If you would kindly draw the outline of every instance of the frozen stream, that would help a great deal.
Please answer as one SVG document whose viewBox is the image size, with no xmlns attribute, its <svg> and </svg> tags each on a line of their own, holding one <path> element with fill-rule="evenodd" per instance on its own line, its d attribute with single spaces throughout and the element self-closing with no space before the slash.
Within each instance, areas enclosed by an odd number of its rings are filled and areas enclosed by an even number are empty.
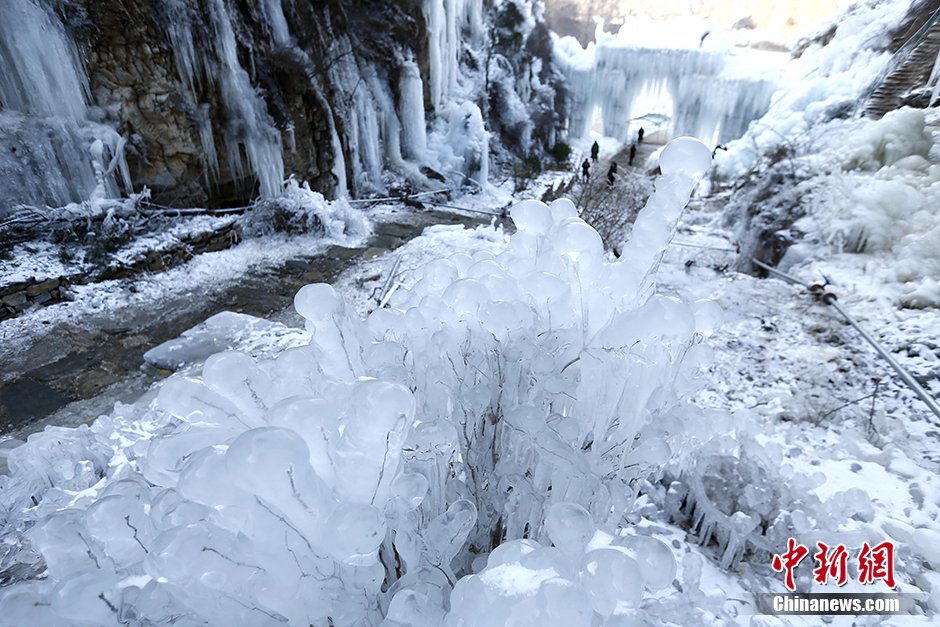
<svg viewBox="0 0 940 627">
<path fill-rule="evenodd" d="M 252 266 L 241 277 L 212 286 L 205 286 L 206 294 L 197 298 L 190 292 L 174 293 L 166 298 L 129 303 L 117 310 L 102 308 L 89 314 L 49 316 L 50 308 L 35 313 L 45 314 L 25 327 L 29 332 L 0 343 L 0 360 L 5 365 L 0 373 L 0 433 L 20 439 L 51 424 L 70 426 L 91 421 L 101 413 L 107 413 L 116 401 L 131 402 L 145 392 L 152 384 L 166 374 L 143 363 L 143 353 L 221 311 L 235 311 L 262 318 L 274 318 L 289 325 L 297 324 L 291 306 L 294 293 L 304 285 L 320 282 L 332 283 L 349 265 L 396 248 L 422 232 L 425 227 L 434 224 L 480 224 L 485 216 L 474 218 L 432 210 L 391 212 L 375 224 L 372 236 L 359 247 L 333 246 L 314 254 L 300 254 L 276 265 Z M 101 290 L 116 290 L 114 286 L 101 286 Z M 34 313 L 19 319 L 20 325 Z M 72 307 L 71 302 L 56 307 Z"/>
</svg>

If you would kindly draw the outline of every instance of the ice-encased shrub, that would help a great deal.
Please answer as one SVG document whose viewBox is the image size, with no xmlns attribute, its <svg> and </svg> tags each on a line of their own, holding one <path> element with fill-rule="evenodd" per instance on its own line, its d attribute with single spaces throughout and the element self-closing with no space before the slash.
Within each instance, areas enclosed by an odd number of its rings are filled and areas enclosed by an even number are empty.
<svg viewBox="0 0 940 627">
<path fill-rule="evenodd" d="M 9 455 L 10 476 L 3 478 L 4 568 L 41 559 L 46 577 L 8 585 L 0 598 L 0 624 L 257 624 L 332 625 L 387 624 L 500 624 L 515 615 L 547 625 L 576 625 L 634 610 L 645 592 L 671 583 L 672 554 L 653 540 L 617 539 L 603 533 L 619 528 L 640 483 L 710 428 L 683 398 L 697 387 L 689 371 L 705 309 L 653 294 L 655 268 L 696 179 L 708 168 L 709 150 L 696 140 L 679 139 L 660 158 L 663 173 L 619 260 L 606 261 L 600 238 L 577 214 L 571 201 L 518 203 L 511 212 L 518 229 L 501 253 L 458 254 L 423 266 L 410 289 L 397 291 L 391 307 L 359 320 L 330 285 L 307 285 L 294 300 L 314 340 L 263 362 L 232 351 L 209 358 L 200 378 L 176 377 L 166 382 L 150 405 L 123 406 L 88 428 L 47 430 Z M 519 569 L 536 571 L 520 587 Z"/>
</svg>

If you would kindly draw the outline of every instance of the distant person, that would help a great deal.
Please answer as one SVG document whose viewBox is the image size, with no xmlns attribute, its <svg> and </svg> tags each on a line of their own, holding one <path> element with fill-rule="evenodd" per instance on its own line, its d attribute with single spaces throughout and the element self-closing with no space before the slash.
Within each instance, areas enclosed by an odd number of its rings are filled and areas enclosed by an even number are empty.
<svg viewBox="0 0 940 627">
<path fill-rule="evenodd" d="M 630 148 L 629 157 L 629 165 L 632 166 L 637 152 L 636 144 L 632 144 Z"/>
<path fill-rule="evenodd" d="M 645 133 L 645 129 L 641 127 L 638 132 L 637 139 L 637 144 L 642 144 Z"/>
<path fill-rule="evenodd" d="M 599 155 L 599 145 L 596 140 L 591 147 L 591 158 L 595 164 L 597 163 Z"/>
<path fill-rule="evenodd" d="M 590 174 L 590 161 L 586 158 L 582 164 L 582 175 L 584 183 L 588 182 Z"/>
<path fill-rule="evenodd" d="M 617 172 L 617 162 L 611 162 L 611 165 L 608 171 L 607 176 L 608 186 L 612 187 L 615 181 Z"/>
</svg>

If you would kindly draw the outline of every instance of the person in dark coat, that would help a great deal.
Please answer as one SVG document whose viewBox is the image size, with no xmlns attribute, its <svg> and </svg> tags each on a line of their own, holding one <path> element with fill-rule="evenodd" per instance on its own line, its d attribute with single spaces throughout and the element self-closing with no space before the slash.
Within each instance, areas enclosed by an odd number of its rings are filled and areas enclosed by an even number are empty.
<svg viewBox="0 0 940 627">
<path fill-rule="evenodd" d="M 645 132 L 645 129 L 641 127 L 638 132 L 637 144 L 641 144 L 643 140 Z"/>
<path fill-rule="evenodd" d="M 617 172 L 617 166 L 616 162 L 611 162 L 610 170 L 609 168 L 607 175 L 608 186 L 612 187 L 615 181 L 616 176 Z"/>
<path fill-rule="evenodd" d="M 591 147 L 591 158 L 595 164 L 597 163 L 599 155 L 599 145 L 596 140 Z"/>
<path fill-rule="evenodd" d="M 629 157 L 629 165 L 632 166 L 636 155 L 637 150 L 636 148 L 636 144 L 632 144 L 630 148 Z"/>
<path fill-rule="evenodd" d="M 590 162 L 586 158 L 582 164 L 582 174 L 584 182 L 587 183 L 589 179 L 590 171 Z"/>
</svg>

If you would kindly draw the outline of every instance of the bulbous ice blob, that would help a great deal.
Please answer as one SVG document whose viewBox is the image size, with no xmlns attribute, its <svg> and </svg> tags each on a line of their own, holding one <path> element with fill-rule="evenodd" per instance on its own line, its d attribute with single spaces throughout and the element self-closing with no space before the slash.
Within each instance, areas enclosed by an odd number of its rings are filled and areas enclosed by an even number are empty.
<svg viewBox="0 0 940 627">
<path fill-rule="evenodd" d="M 684 339 L 693 333 L 695 328 L 695 322 L 691 308 L 686 304 L 672 297 L 657 295 L 648 301 L 649 313 L 649 319 L 658 321 L 656 325 L 651 325 L 649 331 L 656 333 L 662 333 L 664 337 L 674 336 Z"/>
<path fill-rule="evenodd" d="M 410 426 L 416 410 L 415 399 L 410 390 L 400 384 L 377 380 L 367 380 L 356 383 L 351 394 L 352 406 L 347 413 L 352 415 L 345 421 L 344 439 L 364 448 L 380 445 L 385 446 L 390 432 L 402 433 Z"/>
<path fill-rule="evenodd" d="M 422 287 L 434 291 L 441 291 L 458 279 L 458 272 L 453 262 L 447 259 L 439 259 L 430 262 L 420 267 L 415 273 L 416 279 L 422 282 Z"/>
<path fill-rule="evenodd" d="M 572 556 L 582 553 L 595 532 L 595 525 L 590 513 L 580 505 L 565 502 L 552 504 L 545 518 L 545 529 L 549 537 L 555 546 Z"/>
<path fill-rule="evenodd" d="M 161 409 L 187 422 L 197 424 L 230 425 L 238 422 L 239 410 L 233 402 L 208 388 L 204 382 L 186 377 L 173 376 L 162 385 L 158 394 L 158 402 Z"/>
<path fill-rule="evenodd" d="M 70 577 L 61 582 L 54 592 L 52 609 L 57 614 L 67 619 L 69 625 L 97 625 L 114 624 L 115 616 L 111 607 L 120 604 L 120 594 L 113 577 L 102 576 L 102 571 L 93 571 Z"/>
<path fill-rule="evenodd" d="M 267 498 L 284 497 L 294 491 L 303 490 L 311 477 L 315 477 L 309 462 L 309 448 L 298 434 L 287 429 L 272 427 L 264 427 L 247 431 L 234 440 L 225 454 L 225 464 L 234 484 L 245 491 Z M 304 494 L 307 507 L 316 509 L 319 504 L 314 502 L 319 494 Z"/>
<path fill-rule="evenodd" d="M 96 568 L 95 561 L 97 559 L 91 547 L 87 545 L 82 533 L 83 525 L 83 512 L 75 510 L 68 510 L 56 516 L 51 516 L 28 530 L 27 534 L 33 546 L 41 553 L 50 577 L 54 580 L 62 580 L 71 577 L 76 573 Z"/>
<path fill-rule="evenodd" d="M 259 370 L 253 359 L 245 353 L 234 351 L 225 351 L 211 356 L 207 360 L 203 368 L 203 378 L 207 386 L 230 400 L 235 402 L 246 418 L 252 421 L 252 426 L 260 425 L 260 415 L 264 407 L 264 402 L 271 392 L 271 383 L 267 376 Z"/>
<path fill-rule="evenodd" d="M 236 351 L 224 351 L 210 356 L 206 361 L 203 367 L 203 380 L 212 388 L 222 392 L 231 392 L 234 388 L 233 382 L 239 382 L 254 373 L 257 369 L 255 362 L 249 355 Z"/>
<path fill-rule="evenodd" d="M 548 233 L 552 227 L 553 221 L 552 211 L 547 205 L 539 201 L 532 199 L 528 199 L 521 202 L 511 208 L 510 215 L 516 227 L 519 231 L 536 235 L 543 235 Z"/>
<path fill-rule="evenodd" d="M 520 282 L 520 287 L 537 302 L 541 303 L 562 298 L 569 293 L 569 287 L 567 283 L 556 275 L 538 271 L 527 274 Z"/>
<path fill-rule="evenodd" d="M 603 242 L 598 232 L 580 217 L 568 217 L 561 222 L 553 235 L 553 240 L 557 248 L 563 252 L 597 255 L 603 255 Z"/>
<path fill-rule="evenodd" d="M 171 486 L 177 483 L 179 474 L 189 456 L 204 448 L 220 444 L 230 437 L 234 436 L 237 431 L 200 426 L 196 426 L 164 436 L 155 437 L 150 440 L 146 454 L 140 461 L 141 470 L 146 478 L 156 485 Z"/>
<path fill-rule="evenodd" d="M 549 207 L 551 212 L 554 223 L 560 223 L 566 218 L 578 216 L 578 210 L 574 203 L 570 199 L 565 197 L 566 198 L 559 198 L 550 203 Z"/>
<path fill-rule="evenodd" d="M 715 301 L 708 299 L 696 300 L 692 305 L 695 320 L 696 330 L 701 333 L 707 336 L 711 335 L 722 322 L 723 318 L 723 310 Z"/>
<path fill-rule="evenodd" d="M 366 320 L 367 328 L 373 340 L 379 341 L 392 338 L 399 340 L 403 338 L 407 330 L 404 312 L 396 309 L 388 308 L 380 308 L 373 311 Z"/>
<path fill-rule="evenodd" d="M 186 526 L 208 518 L 212 510 L 208 507 L 188 500 L 182 497 L 178 491 L 170 489 L 165 489 L 153 499 L 150 510 L 150 515 L 156 530 L 163 531 L 175 527 Z"/>
<path fill-rule="evenodd" d="M 146 554 L 155 532 L 149 516 L 145 512 L 143 503 L 131 497 L 114 494 L 100 499 L 91 505 L 85 513 L 87 531 L 105 550 L 118 567 L 127 568 L 140 561 Z"/>
<path fill-rule="evenodd" d="M 278 403 L 268 411 L 265 417 L 267 422 L 272 426 L 284 427 L 293 431 L 302 437 L 310 452 L 309 460 L 315 471 L 329 486 L 333 484 L 334 467 L 330 458 L 330 439 L 338 439 L 339 435 L 337 431 L 338 416 L 341 410 L 339 403 L 333 402 L 323 399 L 294 396 Z"/>
<path fill-rule="evenodd" d="M 408 505 L 411 509 L 415 509 L 420 505 L 428 491 L 429 487 L 428 479 L 423 475 L 419 473 L 404 473 L 395 478 L 392 485 L 393 494 L 399 498 Z"/>
<path fill-rule="evenodd" d="M 360 566 L 375 562 L 377 550 L 384 540 L 386 532 L 386 524 L 384 518 L 376 508 L 369 505 L 357 503 L 344 503 L 337 507 L 327 520 L 325 527 L 328 538 L 327 547 L 332 557 L 338 561 Z"/>
<path fill-rule="evenodd" d="M 561 577 L 573 580 L 577 579 L 580 554 L 573 558 L 555 546 L 539 546 L 536 550 L 523 554 L 520 560 L 521 565 L 533 571 L 552 571 Z"/>
<path fill-rule="evenodd" d="M 524 556 L 540 548 L 540 544 L 530 539 L 523 539 L 504 542 L 491 551 L 487 559 L 487 567 L 492 568 L 501 564 L 517 563 L 521 561 Z"/>
<path fill-rule="evenodd" d="M 473 279 L 462 279 L 448 286 L 441 298 L 460 316 L 476 314 L 482 304 L 490 299 L 489 292 L 483 284 Z"/>
<path fill-rule="evenodd" d="M 533 618 L 533 624 L 543 627 L 589 627 L 593 616 L 590 598 L 584 590 L 573 582 L 564 579 L 556 578 L 544 582 L 539 588 L 536 598 L 537 613 Z"/>
<path fill-rule="evenodd" d="M 503 276 L 505 273 L 503 269 L 495 260 L 489 259 L 476 261 L 467 271 L 467 278 L 480 279 L 496 276 Z"/>
<path fill-rule="evenodd" d="M 49 597 L 54 583 L 45 578 L 44 580 L 27 580 L 18 582 L 14 585 L 10 585 L 0 592 L 0 625 L 7 627 L 20 627 L 24 625 L 53 625 L 62 624 L 61 619 L 51 610 Z"/>
<path fill-rule="evenodd" d="M 677 572 L 677 564 L 672 551 L 662 540 L 648 536 L 627 536 L 615 539 L 615 544 L 625 547 L 632 551 L 642 568 L 646 588 L 651 591 L 664 589 L 672 584 Z"/>
<path fill-rule="evenodd" d="M 458 278 L 461 278 L 465 277 L 468 270 L 475 262 L 471 256 L 465 253 L 458 253 L 450 255 L 449 259 L 450 263 L 452 263 L 458 272 Z"/>
<path fill-rule="evenodd" d="M 225 451 L 220 447 L 207 447 L 189 456 L 180 473 L 178 488 L 179 494 L 193 502 L 209 506 L 220 512 L 227 508 L 245 501 L 249 496 L 233 484 L 230 479 L 225 464 Z"/>
<path fill-rule="evenodd" d="M 644 583 L 640 567 L 635 560 L 618 550 L 610 548 L 603 548 L 587 552 L 582 562 L 581 583 L 588 591 L 594 611 L 604 616 L 609 616 L 616 611 L 638 606 L 643 596 Z"/>
<path fill-rule="evenodd" d="M 345 304 L 342 298 L 333 287 L 327 284 L 310 284 L 301 288 L 294 297 L 294 305 L 297 312 L 311 323 L 318 324 L 331 321 L 334 316 L 341 315 L 345 308 Z"/>
<path fill-rule="evenodd" d="M 518 302 L 511 301 L 487 302 L 481 309 L 479 314 L 480 320 L 490 332 L 500 340 L 504 340 L 510 331 L 517 329 L 524 329 L 532 324 L 534 316 L 530 308 Z"/>
<path fill-rule="evenodd" d="M 681 173 L 693 178 L 701 178 L 709 169 L 711 165 L 711 150 L 698 139 L 691 137 L 680 137 L 672 140 L 663 150 L 660 157 L 660 168 L 664 176 Z"/>
</svg>

